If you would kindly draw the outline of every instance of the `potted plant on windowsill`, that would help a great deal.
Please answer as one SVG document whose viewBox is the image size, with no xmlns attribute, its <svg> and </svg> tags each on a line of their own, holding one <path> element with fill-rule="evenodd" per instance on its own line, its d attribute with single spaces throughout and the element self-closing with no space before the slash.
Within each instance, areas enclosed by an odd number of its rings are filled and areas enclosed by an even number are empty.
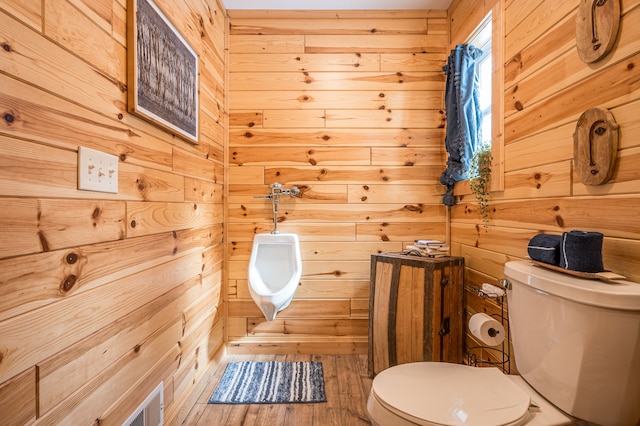
<svg viewBox="0 0 640 426">
<path fill-rule="evenodd" d="M 490 220 L 489 197 L 490 191 L 491 169 L 491 163 L 492 159 L 491 152 L 491 144 L 484 144 L 478 148 L 474 154 L 469 172 L 469 185 L 478 202 L 478 212 L 484 224 L 485 231 L 488 231 L 488 227 Z"/>
</svg>

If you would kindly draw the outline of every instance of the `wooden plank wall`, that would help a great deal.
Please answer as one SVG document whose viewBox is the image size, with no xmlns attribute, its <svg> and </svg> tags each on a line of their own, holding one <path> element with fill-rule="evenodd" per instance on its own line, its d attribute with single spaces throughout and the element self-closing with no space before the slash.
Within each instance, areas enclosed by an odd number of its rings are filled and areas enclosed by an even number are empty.
<svg viewBox="0 0 640 426">
<path fill-rule="evenodd" d="M 223 353 L 224 333 L 229 335 L 229 351 L 241 353 L 366 353 L 370 253 L 398 251 L 415 237 L 446 238 L 447 218 L 438 179 L 444 163 L 443 66 L 449 45 L 472 27 L 481 0 L 455 0 L 451 8 L 451 40 L 446 12 L 232 12 L 227 58 L 225 10 L 213 0 L 158 1 L 201 57 L 201 144 L 191 145 L 130 114 L 126 111 L 126 0 L 6 0 L 0 6 L 0 110 L 0 412 L 14 423 L 119 423 L 163 380 L 168 421 L 179 422 L 207 364 Z M 574 21 L 578 2 L 505 0 L 504 191 L 492 195 L 493 216 L 488 233 L 483 230 L 472 195 L 461 193 L 450 220 L 454 254 L 465 256 L 467 284 L 475 286 L 502 278 L 505 261 L 525 258 L 527 241 L 537 233 L 581 229 L 605 233 L 604 266 L 640 282 L 640 172 L 636 165 L 640 152 L 640 91 L 638 71 L 640 0 L 622 0 L 622 22 L 615 50 L 596 65 L 582 64 L 576 53 Z M 281 200 L 279 230 L 301 235 L 304 274 L 293 304 L 272 323 L 265 322 L 248 294 L 246 273 L 253 234 L 272 231 L 270 203 L 253 196 L 265 194 L 273 181 L 302 188 L 302 198 Z M 572 135 L 578 115 L 594 105 L 609 108 L 621 126 L 618 162 L 611 183 L 598 187 L 583 187 L 572 169 Z M 82 145 L 120 156 L 119 195 L 77 191 L 77 148 Z M 497 309 L 468 292 L 467 313 Z M 229 162 L 228 209 L 222 207 L 226 156 Z M 225 296 L 228 300 L 228 330 L 224 330 Z M 227 247 L 223 245 L 223 226 L 227 226 Z M 229 267 L 223 270 L 226 249 Z M 226 102 L 231 113 L 227 127 Z"/>
<path fill-rule="evenodd" d="M 618 39 L 613 51 L 601 61 L 588 65 L 579 60 L 575 40 L 575 18 L 579 1 L 549 1 L 506 0 L 504 11 L 505 21 L 504 58 L 505 70 L 504 117 L 504 192 L 493 193 L 490 200 L 492 220 L 487 233 L 477 215 L 473 194 L 461 194 L 457 205 L 451 209 L 451 231 L 455 251 L 466 258 L 466 285 L 477 286 L 484 282 L 496 283 L 503 275 L 504 262 L 527 258 L 527 243 L 532 236 L 541 232 L 557 234 L 574 229 L 602 232 L 605 236 L 603 254 L 605 267 L 640 283 L 640 169 L 637 165 L 640 158 L 640 32 L 640 0 L 621 0 L 622 17 Z M 609 108 L 620 126 L 620 142 L 616 167 L 612 179 L 605 185 L 587 187 L 580 182 L 572 166 L 574 129 L 579 115 L 590 107 Z M 482 17 L 468 13 L 492 2 L 469 0 L 455 0 L 450 9 L 452 42 L 461 42 Z M 468 315 L 479 311 L 496 312 L 497 305 L 476 299 L 470 291 L 466 306 Z"/>
<path fill-rule="evenodd" d="M 229 11 L 231 20 L 230 39 L 230 146 L 228 217 L 229 288 L 229 352 L 238 353 L 367 353 L 367 338 L 370 254 L 384 252 L 397 252 L 416 237 L 445 238 L 446 211 L 441 203 L 444 188 L 438 182 L 445 161 L 443 124 L 444 66 L 448 40 L 447 11 L 358 12 L 338 11 Z M 302 198 L 280 200 L 279 231 L 300 235 L 303 263 L 302 281 L 290 306 L 272 322 L 266 321 L 248 294 L 247 270 L 254 234 L 273 230 L 271 202 L 253 196 L 269 194 L 269 184 L 276 182 L 302 189 Z"/>
<path fill-rule="evenodd" d="M 223 255 L 223 175 L 226 132 L 225 97 L 226 11 L 213 0 L 156 1 L 200 56 L 201 144 L 192 145 L 126 112 L 126 0 L 4 0 L 0 6 L 0 112 L 0 379 L 0 411 L 3 424 L 98 424 L 121 424 L 158 384 L 163 380 L 166 421 L 185 418 L 180 408 L 199 384 L 203 371 L 223 352 L 223 307 L 221 294 Z M 119 194 L 77 191 L 77 149 L 81 145 L 119 156 Z"/>
</svg>

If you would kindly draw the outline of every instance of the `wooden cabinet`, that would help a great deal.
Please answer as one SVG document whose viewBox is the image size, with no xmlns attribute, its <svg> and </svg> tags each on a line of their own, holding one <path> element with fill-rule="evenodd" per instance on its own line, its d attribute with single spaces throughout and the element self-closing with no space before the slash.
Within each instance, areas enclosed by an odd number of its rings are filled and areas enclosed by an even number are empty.
<svg viewBox="0 0 640 426">
<path fill-rule="evenodd" d="M 371 286 L 370 297 L 368 362 L 370 375 L 374 376 L 385 369 L 398 364 L 421 361 L 440 361 L 461 363 L 462 357 L 463 329 L 462 325 L 463 309 L 463 281 L 464 259 L 459 257 L 427 258 L 398 254 L 380 254 L 371 256 Z"/>
</svg>

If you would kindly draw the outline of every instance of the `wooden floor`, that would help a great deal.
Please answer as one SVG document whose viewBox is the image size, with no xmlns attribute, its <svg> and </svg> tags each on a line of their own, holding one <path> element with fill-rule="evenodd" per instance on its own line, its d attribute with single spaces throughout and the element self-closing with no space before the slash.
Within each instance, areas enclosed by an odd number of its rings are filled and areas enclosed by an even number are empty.
<svg viewBox="0 0 640 426">
<path fill-rule="evenodd" d="M 184 425 L 205 425 L 209 426 L 224 425 L 234 426 L 239 425 L 277 425 L 332 426 L 369 425 L 366 403 L 372 382 L 367 373 L 367 355 L 227 355 L 217 369 L 211 373 L 213 377 L 185 419 Z M 276 404 L 224 405 L 207 403 L 222 375 L 227 363 L 238 361 L 322 361 L 323 367 L 327 402 L 311 404 Z"/>
</svg>

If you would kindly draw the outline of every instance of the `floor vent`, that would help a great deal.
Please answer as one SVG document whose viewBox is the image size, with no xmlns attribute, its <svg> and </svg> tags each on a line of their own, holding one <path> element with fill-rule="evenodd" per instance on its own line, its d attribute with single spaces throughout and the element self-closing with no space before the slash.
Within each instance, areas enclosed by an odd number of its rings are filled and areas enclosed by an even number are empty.
<svg viewBox="0 0 640 426">
<path fill-rule="evenodd" d="M 160 383 L 145 400 L 123 424 L 123 426 L 162 426 L 164 422 L 164 407 L 163 382 Z"/>
</svg>

